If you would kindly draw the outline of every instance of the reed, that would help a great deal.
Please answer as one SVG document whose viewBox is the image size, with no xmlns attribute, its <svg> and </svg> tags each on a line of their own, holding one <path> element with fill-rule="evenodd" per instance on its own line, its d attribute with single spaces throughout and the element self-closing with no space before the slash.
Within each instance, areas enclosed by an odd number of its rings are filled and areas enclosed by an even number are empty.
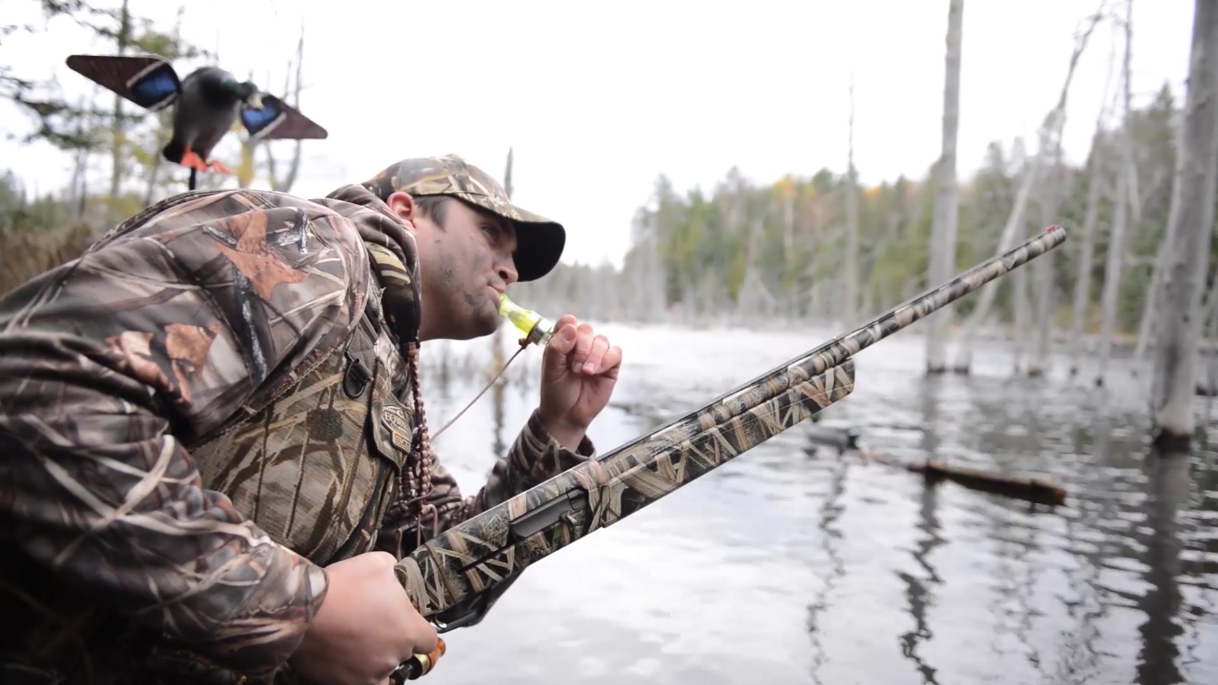
<svg viewBox="0 0 1218 685">
<path fill-rule="evenodd" d="M 34 230 L 11 228 L 0 230 L 0 293 L 6 293 L 29 280 L 47 271 L 78 257 L 94 240 L 93 233 L 89 226 L 83 221 L 48 230 Z"/>
</svg>

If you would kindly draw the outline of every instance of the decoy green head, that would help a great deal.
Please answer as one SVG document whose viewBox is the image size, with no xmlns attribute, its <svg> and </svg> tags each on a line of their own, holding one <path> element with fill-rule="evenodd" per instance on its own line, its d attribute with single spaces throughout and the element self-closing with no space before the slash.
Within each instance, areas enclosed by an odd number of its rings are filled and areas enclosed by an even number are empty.
<svg viewBox="0 0 1218 685">
<path fill-rule="evenodd" d="M 238 99 L 252 109 L 261 110 L 263 106 L 260 89 L 252 81 L 240 82 L 227 80 L 225 84 Z"/>
</svg>

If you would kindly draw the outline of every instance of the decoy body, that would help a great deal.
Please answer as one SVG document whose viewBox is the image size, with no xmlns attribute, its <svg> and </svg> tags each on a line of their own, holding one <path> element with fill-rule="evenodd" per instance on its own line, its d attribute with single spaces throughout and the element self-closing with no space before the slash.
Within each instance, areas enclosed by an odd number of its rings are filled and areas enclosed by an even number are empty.
<svg viewBox="0 0 1218 685">
<path fill-rule="evenodd" d="M 210 161 L 211 152 L 239 117 L 252 140 L 275 139 L 325 139 L 327 131 L 275 96 L 262 92 L 251 82 L 240 82 L 230 73 L 216 66 L 200 67 L 181 80 L 169 63 L 155 56 L 71 55 L 66 62 L 70 68 L 132 102 L 151 111 L 158 111 L 174 105 L 173 136 L 161 151 L 165 159 L 198 171 L 214 170 L 229 174 L 233 172 L 219 162 Z"/>
</svg>

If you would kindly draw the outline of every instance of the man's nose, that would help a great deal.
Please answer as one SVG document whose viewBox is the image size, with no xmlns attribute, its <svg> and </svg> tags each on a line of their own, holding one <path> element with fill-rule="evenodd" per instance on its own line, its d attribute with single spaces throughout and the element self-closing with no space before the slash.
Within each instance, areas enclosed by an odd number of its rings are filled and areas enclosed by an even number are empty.
<svg viewBox="0 0 1218 685">
<path fill-rule="evenodd" d="M 513 262 L 510 258 L 506 264 L 501 264 L 497 269 L 497 274 L 505 283 L 509 285 L 516 282 L 518 278 L 518 275 Z"/>
</svg>

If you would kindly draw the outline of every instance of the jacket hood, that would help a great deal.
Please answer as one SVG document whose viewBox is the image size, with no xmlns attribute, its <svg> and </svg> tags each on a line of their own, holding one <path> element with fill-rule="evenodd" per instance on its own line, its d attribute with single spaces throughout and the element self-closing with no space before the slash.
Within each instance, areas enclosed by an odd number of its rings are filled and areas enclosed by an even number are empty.
<svg viewBox="0 0 1218 685">
<path fill-rule="evenodd" d="M 419 344 L 418 333 L 421 315 L 421 295 L 419 284 L 418 252 L 414 236 L 407 227 L 378 196 L 359 184 L 349 184 L 336 189 L 317 203 L 333 208 L 336 202 L 359 206 L 367 211 L 340 211 L 349 218 L 368 248 L 371 265 L 383 289 L 382 304 L 388 323 L 404 344 Z"/>
</svg>

